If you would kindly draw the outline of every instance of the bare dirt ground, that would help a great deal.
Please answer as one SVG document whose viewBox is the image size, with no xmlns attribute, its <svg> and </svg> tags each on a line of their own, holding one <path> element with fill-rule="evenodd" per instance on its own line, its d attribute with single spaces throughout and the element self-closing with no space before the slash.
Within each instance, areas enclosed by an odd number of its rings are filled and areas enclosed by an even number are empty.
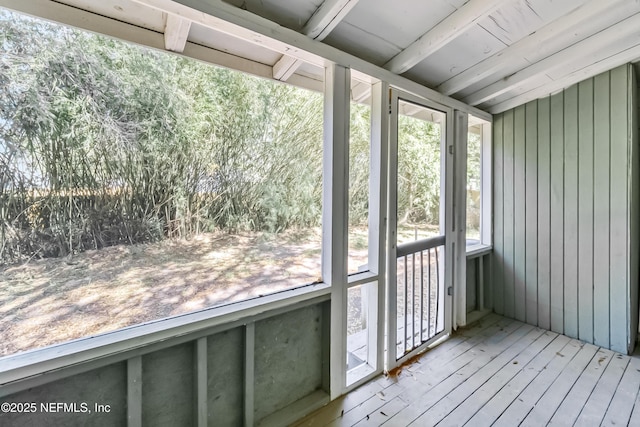
<svg viewBox="0 0 640 427">
<path fill-rule="evenodd" d="M 169 240 L 156 243 L 113 247 L 82 253 L 73 258 L 33 260 L 22 265 L 0 266 L 0 356 L 114 330 L 119 328 L 268 294 L 320 280 L 321 239 L 319 230 L 304 230 L 278 234 L 246 233 L 232 235 L 219 233 L 204 234 L 189 240 Z M 366 262 L 366 249 L 352 250 L 352 256 Z"/>
<path fill-rule="evenodd" d="M 276 235 L 264 233 L 242 233 L 236 234 L 214 233 L 203 234 L 189 240 L 167 240 L 157 243 L 110 247 L 78 254 L 71 258 L 47 258 L 14 265 L 0 265 L 0 357 L 71 340 L 95 335 L 129 326 L 252 298 L 315 282 L 321 281 L 321 235 L 319 229 L 284 232 Z M 356 272 L 367 263 L 367 229 L 355 229 L 349 235 L 349 272 Z M 362 329 L 360 316 L 361 304 L 358 292 L 350 292 L 349 308 L 353 331 Z M 434 227 L 418 229 L 412 226 L 399 230 L 399 241 L 408 241 L 436 234 Z"/>
</svg>

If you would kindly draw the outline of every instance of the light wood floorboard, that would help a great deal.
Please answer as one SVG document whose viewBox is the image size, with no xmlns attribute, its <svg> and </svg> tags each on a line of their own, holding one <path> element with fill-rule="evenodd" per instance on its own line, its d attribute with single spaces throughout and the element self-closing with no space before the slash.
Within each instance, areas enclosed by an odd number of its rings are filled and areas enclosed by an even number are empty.
<svg viewBox="0 0 640 427">
<path fill-rule="evenodd" d="M 293 425 L 298 426 L 483 426 L 597 425 L 618 426 L 623 425 L 640 426 L 640 352 L 627 356 L 513 320 L 491 314 L 470 327 L 457 332 L 449 339 L 403 367 L 393 376 L 382 376 L 335 400 Z"/>
</svg>

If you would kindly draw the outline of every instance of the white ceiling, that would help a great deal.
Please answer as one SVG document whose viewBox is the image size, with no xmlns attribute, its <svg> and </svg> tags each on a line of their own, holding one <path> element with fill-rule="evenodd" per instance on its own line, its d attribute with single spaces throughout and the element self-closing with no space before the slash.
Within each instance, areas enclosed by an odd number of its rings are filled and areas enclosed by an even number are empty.
<svg viewBox="0 0 640 427">
<path fill-rule="evenodd" d="M 557 91 L 579 81 L 622 64 L 640 60 L 640 0 L 323 0 L 224 0 L 177 0 L 181 4 L 209 13 L 217 7 L 232 15 L 235 8 L 242 9 L 374 64 L 483 110 L 496 113 Z M 322 79 L 322 64 L 280 45 L 265 43 L 264 38 L 250 33 L 236 35 L 197 15 L 170 20 L 175 1 L 167 0 L 30 0 L 0 0 L 2 6 L 157 47 L 165 47 L 213 62 L 285 81 L 317 88 Z M 102 19 L 116 20 L 149 32 L 145 37 L 98 22 Z M 164 45 L 154 38 L 153 34 L 164 37 Z M 67 4 L 74 7 L 74 13 L 64 10 Z"/>
</svg>

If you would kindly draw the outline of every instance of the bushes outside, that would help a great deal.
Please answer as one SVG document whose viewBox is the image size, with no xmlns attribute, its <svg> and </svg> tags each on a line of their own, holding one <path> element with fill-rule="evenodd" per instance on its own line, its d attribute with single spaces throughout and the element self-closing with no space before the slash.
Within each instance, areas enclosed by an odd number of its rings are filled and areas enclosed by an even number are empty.
<svg viewBox="0 0 640 427">
<path fill-rule="evenodd" d="M 0 262 L 15 262 L 31 257 L 61 256 L 89 249 L 190 236 L 211 230 L 279 232 L 286 229 L 319 226 L 322 217 L 322 95 L 114 40 L 2 11 L 0 17 Z M 399 200 L 410 221 L 431 221 L 440 196 L 430 183 L 439 171 L 439 160 L 425 150 L 436 136 L 432 124 L 421 121 L 410 128 L 419 135 L 409 138 L 409 163 L 400 167 L 418 173 L 404 180 L 408 194 Z M 352 108 L 350 224 L 366 224 L 368 213 L 369 109 L 356 105 Z"/>
</svg>

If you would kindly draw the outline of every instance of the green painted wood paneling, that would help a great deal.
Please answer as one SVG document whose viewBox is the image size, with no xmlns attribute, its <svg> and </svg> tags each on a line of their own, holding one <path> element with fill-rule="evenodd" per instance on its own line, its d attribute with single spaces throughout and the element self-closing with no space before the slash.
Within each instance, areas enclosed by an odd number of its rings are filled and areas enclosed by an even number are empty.
<svg viewBox="0 0 640 427">
<path fill-rule="evenodd" d="M 609 334 L 609 243 L 610 216 L 609 204 L 610 174 L 610 100 L 609 96 L 610 80 L 610 73 L 605 73 L 594 77 L 594 218 L 594 262 L 593 266 L 594 286 L 594 302 L 593 306 L 594 324 L 594 344 L 608 348 L 610 347 Z"/>
<path fill-rule="evenodd" d="M 517 320 L 526 321 L 526 282 L 525 278 L 526 266 L 525 250 L 526 246 L 526 222 L 525 218 L 526 206 L 525 182 L 526 162 L 526 148 L 525 139 L 526 131 L 525 106 L 521 105 L 515 109 L 514 114 L 514 233 L 514 313 Z"/>
<path fill-rule="evenodd" d="M 504 315 L 511 318 L 515 318 L 514 266 L 514 154 L 514 111 L 511 110 L 504 113 L 503 150 L 504 184 L 504 206 L 503 210 L 504 224 L 503 268 L 504 288 Z"/>
<path fill-rule="evenodd" d="M 594 241 L 594 132 L 593 120 L 594 116 L 594 106 L 593 102 L 594 92 L 593 78 L 578 84 L 578 210 L 580 217 L 578 224 L 578 307 L 593 307 Z M 593 342 L 593 310 L 581 309 L 578 313 L 578 338 L 588 342 Z"/>
<path fill-rule="evenodd" d="M 563 255 L 564 249 L 564 157 L 564 93 L 559 93 L 550 98 L 550 124 L 551 128 L 550 135 L 551 158 L 550 163 L 550 200 L 551 204 L 550 219 L 550 253 L 551 257 L 550 264 L 550 308 L 551 330 L 560 333 L 564 333 L 564 259 Z"/>
<path fill-rule="evenodd" d="M 492 259 L 492 265 L 493 275 L 492 286 L 493 306 L 496 313 L 500 314 L 504 314 L 504 234 L 504 182 L 503 149 L 504 143 L 503 132 L 504 116 L 501 114 L 494 117 L 493 128 L 493 213 L 494 217 L 493 236 L 493 243 L 495 250 Z"/>
<path fill-rule="evenodd" d="M 195 405 L 194 392 L 194 363 L 194 343 L 187 343 L 151 353 L 142 357 L 142 425 L 150 427 L 164 425 L 183 426 L 194 425 Z"/>
<path fill-rule="evenodd" d="M 638 195 L 640 176 L 640 159 L 636 149 L 638 129 L 637 91 L 633 67 L 625 65 L 568 88 L 561 92 L 503 113 L 495 118 L 494 139 L 494 239 L 493 284 L 503 288 L 503 298 L 493 293 L 496 312 L 621 352 L 627 352 L 637 333 L 638 325 L 638 282 L 640 247 L 640 199 Z"/>
<path fill-rule="evenodd" d="M 482 258 L 482 257 L 479 258 L 467 259 L 466 264 L 466 313 L 470 313 L 477 308 L 479 302 L 478 300 L 477 289 L 479 277 L 478 276 L 478 264 Z"/>
<path fill-rule="evenodd" d="M 578 232 L 578 131 L 579 127 L 578 118 L 578 86 L 574 85 L 564 91 L 564 222 L 564 265 L 563 276 L 564 298 L 564 333 L 573 338 L 578 338 L 578 243 L 579 239 Z"/>
<path fill-rule="evenodd" d="M 609 270 L 610 280 L 609 292 L 610 308 L 610 346 L 618 351 L 625 352 L 627 348 L 627 326 L 630 322 L 629 309 L 628 254 L 628 247 L 629 199 L 628 188 L 630 176 L 629 140 L 628 136 L 629 120 L 628 114 L 629 98 L 629 77 L 630 67 L 624 66 L 611 70 L 610 88 L 611 130 L 610 166 L 610 218 L 612 218 L 610 229 L 610 266 Z"/>
<path fill-rule="evenodd" d="M 207 337 L 207 371 L 208 377 L 207 404 L 208 426 L 214 426 L 220 425 L 227 426 L 242 426 L 244 417 L 243 407 L 244 387 L 244 336 L 242 328 L 237 328 Z"/>
<path fill-rule="evenodd" d="M 538 295 L 538 241 L 537 237 L 538 231 L 538 222 L 537 218 L 538 208 L 537 170 L 538 166 L 537 121 L 537 101 L 526 104 L 526 120 L 525 124 L 526 130 L 526 147 L 525 170 L 526 177 L 525 192 L 526 201 L 525 224 L 525 257 L 526 261 L 525 270 L 525 297 L 526 311 L 525 322 L 537 325 L 538 319 L 537 301 Z"/>
<path fill-rule="evenodd" d="M 111 365 L 20 392 L 2 400 L 4 402 L 36 402 L 36 411 L 32 413 L 0 413 L 0 427 L 60 427 L 83 426 L 109 427 L 126 425 L 127 413 L 126 391 L 127 387 L 126 366 L 124 362 Z M 108 405 L 108 411 L 96 411 L 96 404 Z M 56 407 L 58 403 L 72 405 L 67 407 Z"/>
<path fill-rule="evenodd" d="M 323 327 L 323 309 L 317 305 L 299 309 L 258 322 L 255 327 L 255 382 L 254 386 L 255 398 L 255 419 L 258 423 L 262 418 L 284 408 L 288 405 L 311 394 L 315 391 L 322 389 L 323 381 L 322 339 Z"/>
<path fill-rule="evenodd" d="M 637 94 L 637 96 L 631 96 L 629 114 L 631 118 L 630 134 L 631 170 L 631 186 L 629 190 L 631 200 L 630 221 L 629 257 L 630 309 L 631 320 L 629 326 L 629 353 L 635 347 L 638 333 L 639 314 L 639 299 L 640 261 L 640 220 L 638 220 L 640 213 L 640 163 L 640 148 L 638 145 L 640 142 L 640 102 L 637 100 L 640 95 L 638 91 L 638 76 L 635 68 L 630 68 L 630 74 L 629 78 L 632 89 L 630 94 Z M 638 302 L 634 305 L 634 301 Z"/>
<path fill-rule="evenodd" d="M 550 270 L 550 262 L 551 258 L 550 249 L 551 240 L 550 215 L 551 210 L 550 197 L 550 114 L 550 98 L 537 100 L 538 104 L 538 300 L 538 325 L 546 330 L 551 328 L 550 306 L 551 296 L 550 285 L 551 281 Z"/>
</svg>

